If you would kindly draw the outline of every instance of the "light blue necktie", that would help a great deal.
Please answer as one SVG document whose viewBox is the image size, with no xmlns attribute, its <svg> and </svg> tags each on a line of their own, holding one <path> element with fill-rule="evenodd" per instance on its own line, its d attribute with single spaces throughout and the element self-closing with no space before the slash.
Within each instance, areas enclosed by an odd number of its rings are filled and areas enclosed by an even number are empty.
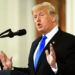
<svg viewBox="0 0 75 75">
<path fill-rule="evenodd" d="M 42 53 L 45 46 L 45 41 L 47 37 L 44 35 L 41 40 L 40 43 L 38 50 L 35 57 L 34 66 L 35 70 L 36 70 L 39 58 Z"/>
</svg>

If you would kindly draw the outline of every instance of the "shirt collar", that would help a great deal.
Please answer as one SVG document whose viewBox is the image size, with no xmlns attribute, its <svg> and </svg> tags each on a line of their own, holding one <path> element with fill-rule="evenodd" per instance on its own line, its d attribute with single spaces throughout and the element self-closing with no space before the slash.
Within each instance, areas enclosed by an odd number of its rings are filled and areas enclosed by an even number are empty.
<svg viewBox="0 0 75 75">
<path fill-rule="evenodd" d="M 59 29 L 58 30 L 58 26 L 55 26 L 51 31 L 46 34 L 46 36 L 49 40 L 50 39 L 57 33 Z"/>
</svg>

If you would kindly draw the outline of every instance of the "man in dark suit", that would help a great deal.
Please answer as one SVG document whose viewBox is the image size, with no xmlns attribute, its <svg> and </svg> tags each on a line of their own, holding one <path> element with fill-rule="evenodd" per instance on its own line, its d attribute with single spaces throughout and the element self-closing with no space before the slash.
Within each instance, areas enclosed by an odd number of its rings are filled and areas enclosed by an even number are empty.
<svg viewBox="0 0 75 75">
<path fill-rule="evenodd" d="M 35 40 L 32 44 L 29 56 L 29 60 L 28 67 L 29 65 L 28 69 L 18 68 L 14 67 L 14 70 L 18 70 L 25 71 L 26 73 L 26 69 L 28 73 L 29 72 L 30 75 L 74 75 L 75 73 L 75 36 L 72 35 L 62 31 L 60 29 L 58 26 L 58 17 L 55 10 L 55 7 L 51 4 L 47 2 L 45 2 L 40 4 L 39 4 L 33 7 L 32 11 L 33 17 L 37 30 L 42 33 L 42 36 Z M 41 40 L 44 35 L 47 37 L 45 41 L 45 46 L 41 54 L 39 53 L 40 56 L 38 61 L 36 71 L 35 68 L 34 62 L 36 58 L 36 57 L 41 41 Z M 1 62 L 2 62 L 4 67 L 2 68 L 7 69 L 11 69 L 12 67 L 12 62 L 6 55 L 6 58 L 2 57 L 7 60 L 2 60 L 2 58 L 0 58 Z M 5 53 L 2 53 L 2 55 L 5 55 Z"/>
</svg>

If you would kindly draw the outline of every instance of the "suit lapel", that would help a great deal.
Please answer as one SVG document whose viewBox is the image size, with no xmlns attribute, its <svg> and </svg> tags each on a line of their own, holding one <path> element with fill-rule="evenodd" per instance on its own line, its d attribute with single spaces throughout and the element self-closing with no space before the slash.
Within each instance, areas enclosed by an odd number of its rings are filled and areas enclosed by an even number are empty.
<svg viewBox="0 0 75 75">
<path fill-rule="evenodd" d="M 33 58 L 35 50 L 36 50 L 38 44 L 42 37 L 41 37 L 35 41 L 32 45 L 30 54 L 29 59 L 30 57 L 29 61 L 30 59 L 31 66 L 33 69 L 34 71 L 34 62 Z"/>
</svg>

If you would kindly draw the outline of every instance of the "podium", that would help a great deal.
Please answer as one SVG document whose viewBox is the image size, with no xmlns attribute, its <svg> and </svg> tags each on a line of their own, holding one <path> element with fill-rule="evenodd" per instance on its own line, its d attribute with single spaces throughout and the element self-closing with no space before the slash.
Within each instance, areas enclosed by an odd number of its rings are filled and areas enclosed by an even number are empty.
<svg viewBox="0 0 75 75">
<path fill-rule="evenodd" d="M 15 70 L 1 70 L 0 73 L 0 75 L 29 75 L 22 72 Z"/>
</svg>

